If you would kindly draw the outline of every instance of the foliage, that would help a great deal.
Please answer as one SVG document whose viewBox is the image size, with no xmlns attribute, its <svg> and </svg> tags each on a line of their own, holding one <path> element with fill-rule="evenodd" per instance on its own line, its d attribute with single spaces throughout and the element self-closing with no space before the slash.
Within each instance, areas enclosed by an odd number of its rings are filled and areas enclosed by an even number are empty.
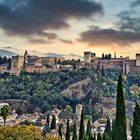
<svg viewBox="0 0 140 140">
<path fill-rule="evenodd" d="M 66 105 L 65 110 L 64 108 L 64 112 L 71 112 L 72 114 L 73 110 L 72 107 L 70 105 Z"/>
<path fill-rule="evenodd" d="M 134 117 L 132 129 L 132 140 L 138 140 L 140 137 L 140 106 L 137 102 L 136 104 L 134 113 Z"/>
<path fill-rule="evenodd" d="M 69 120 L 68 118 L 67 123 L 66 136 L 66 140 L 70 140 L 70 127 Z"/>
<path fill-rule="evenodd" d="M 54 115 L 53 115 L 51 124 L 50 128 L 51 130 L 56 129 L 56 119 Z"/>
<path fill-rule="evenodd" d="M 85 134 L 84 121 L 84 114 L 83 110 L 82 110 L 80 122 L 80 126 L 79 135 L 79 140 L 82 140 L 83 139 Z"/>
<path fill-rule="evenodd" d="M 97 136 L 97 140 L 102 140 L 102 137 L 100 133 L 98 132 Z"/>
<path fill-rule="evenodd" d="M 11 111 L 11 107 L 8 105 L 4 105 L 0 110 L 0 114 L 2 117 L 4 121 L 4 126 L 6 124 L 6 120 L 8 116 L 9 114 L 10 116 Z"/>
<path fill-rule="evenodd" d="M 89 137 L 91 133 L 92 125 L 91 124 L 91 120 L 89 118 L 87 125 L 86 135 Z"/>
<path fill-rule="evenodd" d="M 73 131 L 73 136 L 72 140 L 77 140 L 77 131 L 76 124 L 74 122 Z"/>
<path fill-rule="evenodd" d="M 105 139 L 111 140 L 112 133 L 111 128 L 110 118 L 109 120 L 108 118 L 107 122 L 103 136 Z"/>
<path fill-rule="evenodd" d="M 18 126 L 13 126 L 11 127 L 7 126 L 3 127 L 5 126 L 0 126 L 0 140 L 36 140 L 34 139 L 39 140 L 45 140 L 42 136 L 41 130 L 36 128 L 35 127 L 31 125 L 27 126 L 22 126 L 16 125 Z"/>
<path fill-rule="evenodd" d="M 119 72 L 115 70 L 98 70 L 87 68 L 84 68 L 80 69 L 76 69 L 72 71 L 48 72 L 50 73 L 28 73 L 24 72 L 19 76 L 11 75 L 3 77 L 0 77 L 0 100 L 11 99 L 17 99 L 26 100 L 29 104 L 29 105 L 26 110 L 24 109 L 19 110 L 19 108 L 18 107 L 16 111 L 20 114 L 25 113 L 31 113 L 37 108 L 41 109 L 42 112 L 45 112 L 54 108 L 58 108 L 63 109 L 66 105 L 70 105 L 74 110 L 75 105 L 79 102 L 81 102 L 86 105 L 87 105 L 86 114 L 92 114 L 88 112 L 92 111 L 92 109 L 88 108 L 89 100 L 90 100 L 92 95 L 93 95 L 92 91 L 84 90 L 86 96 L 84 99 L 78 100 L 74 97 L 68 98 L 70 97 L 62 97 L 60 93 L 69 86 L 69 85 L 74 83 L 85 79 L 88 77 L 92 78 L 91 79 L 93 84 L 97 87 L 95 92 L 95 96 L 92 101 L 93 103 L 98 102 L 100 102 L 102 96 L 107 97 L 116 97 L 117 91 L 116 92 L 117 82 L 117 78 L 119 74 Z M 140 75 L 130 74 L 125 77 L 125 81 L 124 81 L 126 86 L 124 87 L 126 90 L 125 95 L 126 93 L 126 98 L 133 101 L 135 100 L 139 101 L 140 99 Z"/>
<path fill-rule="evenodd" d="M 113 130 L 112 139 L 115 140 L 127 140 L 126 127 L 126 115 L 125 102 L 125 98 L 123 88 L 123 79 L 121 73 L 118 80 L 117 94 L 116 105 L 116 117 L 114 126 Z"/>
<path fill-rule="evenodd" d="M 62 130 L 62 126 L 64 125 L 60 124 L 59 127 L 59 131 L 58 129 L 59 133 L 59 137 L 62 138 L 63 133 Z"/>
</svg>

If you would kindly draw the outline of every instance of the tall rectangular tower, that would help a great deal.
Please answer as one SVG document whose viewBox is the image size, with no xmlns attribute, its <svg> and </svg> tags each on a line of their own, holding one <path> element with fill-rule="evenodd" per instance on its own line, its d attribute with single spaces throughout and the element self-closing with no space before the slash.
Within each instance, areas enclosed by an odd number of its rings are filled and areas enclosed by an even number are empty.
<svg viewBox="0 0 140 140">
<path fill-rule="evenodd" d="M 11 74 L 19 75 L 23 69 L 24 65 L 24 56 L 20 56 L 16 55 L 18 56 L 12 56 L 11 63 Z"/>
<path fill-rule="evenodd" d="M 90 63 L 91 61 L 91 52 L 84 52 L 84 62 L 86 63 Z"/>
<path fill-rule="evenodd" d="M 136 54 L 136 66 L 140 66 L 140 54 Z"/>
</svg>

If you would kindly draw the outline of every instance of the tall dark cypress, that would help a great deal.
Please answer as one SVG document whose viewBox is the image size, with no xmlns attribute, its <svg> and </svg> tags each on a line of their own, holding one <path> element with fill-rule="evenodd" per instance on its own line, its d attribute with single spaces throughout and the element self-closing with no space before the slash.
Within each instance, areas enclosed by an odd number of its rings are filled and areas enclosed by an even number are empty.
<svg viewBox="0 0 140 140">
<path fill-rule="evenodd" d="M 97 140 L 102 140 L 101 134 L 98 132 L 97 136 Z"/>
<path fill-rule="evenodd" d="M 69 124 L 69 120 L 68 118 L 67 123 L 66 136 L 66 140 L 70 140 L 70 128 Z"/>
<path fill-rule="evenodd" d="M 58 129 L 59 133 L 59 137 L 62 138 L 62 134 L 63 136 L 62 131 L 62 124 L 59 125 L 59 131 Z"/>
<path fill-rule="evenodd" d="M 94 133 L 93 140 L 96 140 L 96 133 Z"/>
<path fill-rule="evenodd" d="M 50 115 L 48 113 L 47 116 L 46 123 L 49 124 L 50 124 Z"/>
<path fill-rule="evenodd" d="M 103 136 L 105 138 L 111 140 L 111 126 L 110 119 L 108 119 L 107 122 Z"/>
<path fill-rule="evenodd" d="M 80 124 L 80 128 L 79 135 L 79 140 L 82 140 L 85 134 L 84 121 L 84 113 L 82 109 Z"/>
<path fill-rule="evenodd" d="M 91 120 L 89 118 L 87 125 L 86 134 L 89 138 L 89 136 L 91 133 L 92 126 L 91 125 Z"/>
<path fill-rule="evenodd" d="M 72 140 L 77 140 L 77 131 L 76 124 L 74 122 L 73 131 L 73 135 Z"/>
<path fill-rule="evenodd" d="M 135 110 L 133 116 L 134 121 L 133 119 L 132 133 L 132 140 L 140 140 L 140 106 L 137 102 L 135 108 Z"/>
<path fill-rule="evenodd" d="M 56 119 L 54 115 L 53 114 L 51 125 L 51 130 L 56 129 Z"/>
<path fill-rule="evenodd" d="M 123 79 L 121 73 L 119 76 L 118 83 L 117 92 L 116 107 L 116 117 L 114 127 L 113 129 L 112 140 L 127 140 L 126 125 L 126 111 L 125 102 L 125 98 L 123 90 Z"/>
</svg>

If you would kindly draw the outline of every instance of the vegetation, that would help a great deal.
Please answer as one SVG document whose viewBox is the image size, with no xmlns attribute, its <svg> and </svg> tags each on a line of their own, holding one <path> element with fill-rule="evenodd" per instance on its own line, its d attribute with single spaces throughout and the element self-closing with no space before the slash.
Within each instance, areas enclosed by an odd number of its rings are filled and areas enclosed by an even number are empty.
<svg viewBox="0 0 140 140">
<path fill-rule="evenodd" d="M 87 127 L 86 134 L 88 137 L 90 136 L 92 127 L 91 122 L 91 121 L 92 120 L 88 119 Z"/>
<path fill-rule="evenodd" d="M 72 140 L 77 140 L 77 128 L 75 123 L 74 122 L 73 131 L 73 135 Z"/>
<path fill-rule="evenodd" d="M 140 137 L 140 105 L 136 103 L 134 114 L 134 117 L 132 129 L 132 140 L 138 140 Z"/>
<path fill-rule="evenodd" d="M 123 80 L 122 75 L 120 75 L 118 81 L 117 93 L 116 108 L 116 117 L 114 126 L 113 130 L 112 139 L 115 140 L 127 140 L 126 127 L 126 115 L 125 104 L 125 100 L 123 85 Z"/>
<path fill-rule="evenodd" d="M 105 139 L 110 140 L 111 140 L 111 135 L 112 137 L 111 133 L 112 134 L 111 126 L 110 119 L 108 119 L 107 122 L 103 136 L 103 139 L 107 140 Z"/>
<path fill-rule="evenodd" d="M 11 65 L 11 58 L 7 58 L 6 56 L 2 57 L 0 55 L 0 65 L 5 64 L 9 65 L 10 67 Z"/>
<path fill-rule="evenodd" d="M 69 120 L 68 118 L 67 123 L 66 136 L 66 140 L 70 140 L 70 127 Z"/>
<path fill-rule="evenodd" d="M 82 110 L 80 122 L 80 126 L 79 135 L 79 140 L 82 140 L 84 138 L 85 134 L 84 120 L 84 114 L 83 110 Z"/>
<path fill-rule="evenodd" d="M 4 121 L 4 125 L 5 127 L 7 117 L 10 115 L 11 111 L 11 110 L 10 106 L 6 105 L 4 105 L 0 110 L 0 114 L 2 117 Z"/>
<path fill-rule="evenodd" d="M 47 112 L 45 111 L 50 110 L 56 107 L 61 109 L 65 107 L 67 104 L 71 106 L 73 110 L 75 106 L 78 102 L 82 102 L 86 106 L 87 104 L 86 114 L 89 114 L 89 111 L 93 109 L 88 108 L 88 104 L 90 99 L 91 99 L 91 95 L 96 94 L 98 95 L 93 98 L 93 103 L 98 102 L 100 102 L 100 99 L 102 96 L 107 97 L 113 97 L 115 98 L 117 93 L 116 89 L 117 85 L 117 78 L 119 74 L 119 72 L 118 71 L 110 70 L 96 70 L 88 68 L 83 68 L 79 70 L 76 69 L 72 71 L 51 72 L 47 73 L 33 73 L 31 74 L 24 72 L 19 76 L 18 77 L 13 75 L 6 76 L 2 78 L 0 78 L 0 100 L 11 99 L 17 99 L 26 100 L 29 104 L 28 108 L 26 110 L 22 109 L 18 110 L 19 114 L 26 113 L 30 113 L 36 109 L 37 108 L 38 108 L 43 112 Z M 81 80 L 87 79 L 85 78 L 90 77 L 93 84 L 97 87 L 95 93 L 91 91 L 85 90 L 85 94 L 86 96 L 84 99 L 78 100 L 74 97 L 71 98 L 67 97 L 63 97 L 59 94 L 70 85 Z M 124 78 L 126 93 L 125 91 L 126 97 L 129 100 L 135 101 L 134 100 L 140 101 L 140 75 L 137 75 L 131 74 L 126 77 L 126 76 L 122 77 Z M 66 111 L 70 111 L 72 110 L 68 110 Z"/>
<path fill-rule="evenodd" d="M 39 140 L 45 140 L 42 136 L 41 130 L 36 128 L 31 125 L 27 126 L 20 126 L 16 125 L 18 126 L 14 126 L 10 127 L 8 126 L 3 127 L 5 126 L 0 126 L 0 140 L 36 140 L 34 139 Z"/>
<path fill-rule="evenodd" d="M 51 130 L 56 129 L 56 119 L 54 115 L 53 114 L 51 125 L 51 129 L 50 127 Z"/>
</svg>

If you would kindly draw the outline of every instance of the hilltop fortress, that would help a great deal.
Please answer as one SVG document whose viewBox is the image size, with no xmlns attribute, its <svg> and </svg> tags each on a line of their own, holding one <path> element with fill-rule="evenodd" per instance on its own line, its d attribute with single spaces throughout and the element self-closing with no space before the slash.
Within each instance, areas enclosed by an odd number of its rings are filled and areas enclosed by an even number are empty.
<svg viewBox="0 0 140 140">
<path fill-rule="evenodd" d="M 134 73 L 140 73 L 140 54 L 136 54 L 136 59 L 129 59 L 129 57 L 124 58 L 122 57 L 118 58 L 117 59 L 116 54 L 115 52 L 114 58 L 109 57 L 107 58 L 97 58 L 95 53 L 89 52 L 84 52 L 84 65 L 87 66 L 88 66 L 95 69 L 103 69 L 101 68 L 108 69 L 114 69 L 119 70 L 123 72 L 123 74 L 127 75 L 129 72 Z"/>
<path fill-rule="evenodd" d="M 129 57 L 123 58 L 124 57 L 116 58 L 116 52 L 113 59 L 111 56 L 111 54 L 110 54 L 106 56 L 102 56 L 102 58 L 96 57 L 96 53 L 88 52 L 84 52 L 84 59 L 83 61 L 79 60 L 65 60 L 64 58 L 60 57 L 59 58 L 55 57 L 43 57 L 33 56 L 29 55 L 27 51 L 26 50 L 23 56 L 16 55 L 18 56 L 12 56 L 11 61 L 11 66 L 9 70 L 9 66 L 5 64 L 4 65 L 0 65 L 0 73 L 7 73 L 14 74 L 18 76 L 23 71 L 25 71 L 31 73 L 35 73 L 33 72 L 40 73 L 46 73 L 51 71 L 51 72 L 55 71 L 68 70 L 70 71 L 74 69 L 79 69 L 85 67 L 87 67 L 95 69 L 109 69 L 122 71 L 122 73 L 126 75 L 129 73 L 135 73 L 140 74 L 140 54 L 136 54 L 136 59 L 130 59 Z M 72 62 L 72 63 L 69 62 L 73 61 Z"/>
</svg>

